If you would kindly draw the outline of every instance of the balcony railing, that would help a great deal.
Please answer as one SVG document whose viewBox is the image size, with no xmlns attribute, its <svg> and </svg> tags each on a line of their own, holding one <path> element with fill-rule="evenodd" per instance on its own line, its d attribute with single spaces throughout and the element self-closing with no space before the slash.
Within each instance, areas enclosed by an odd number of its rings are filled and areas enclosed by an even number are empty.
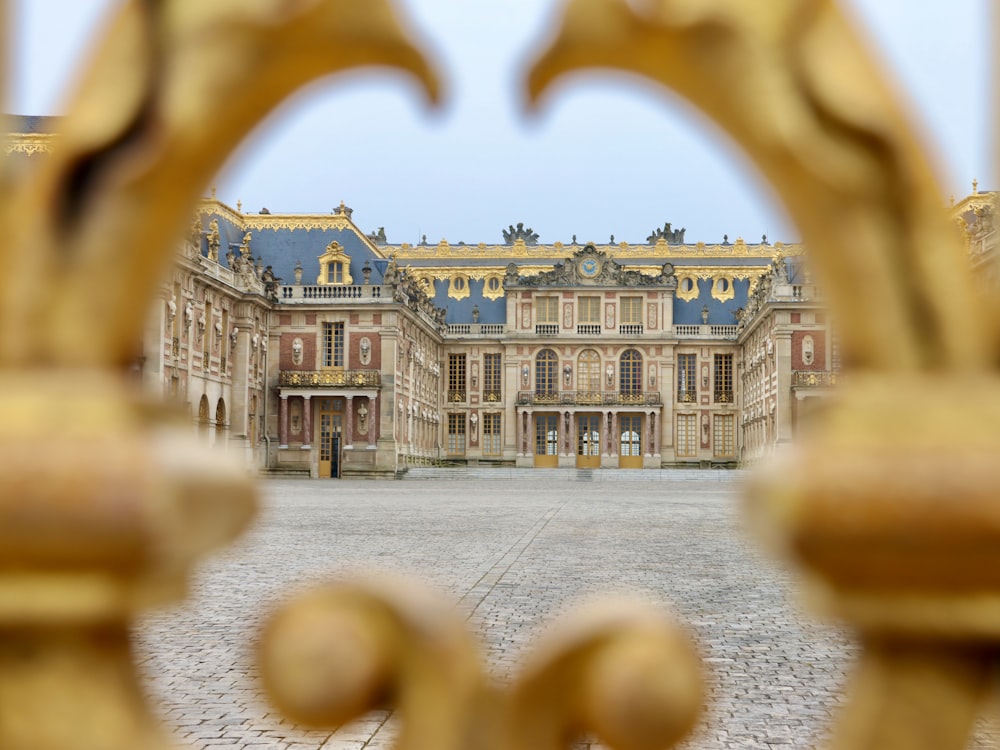
<svg viewBox="0 0 1000 750">
<path fill-rule="evenodd" d="M 559 332 L 559 324 L 536 324 L 535 329 L 536 335 L 548 335 L 546 336 L 557 335 Z"/>
<path fill-rule="evenodd" d="M 284 285 L 279 288 L 279 298 L 284 302 L 309 302 L 319 300 L 348 300 L 355 301 L 364 300 L 383 301 L 392 299 L 391 288 L 387 289 L 383 297 L 383 286 L 365 285 Z"/>
<path fill-rule="evenodd" d="M 483 394 L 483 401 L 489 403 L 499 403 L 502 399 L 502 395 L 500 389 L 484 389 Z"/>
<path fill-rule="evenodd" d="M 734 403 L 734 390 L 714 390 L 714 403 Z"/>
<path fill-rule="evenodd" d="M 738 333 L 738 327 L 735 325 L 706 325 L 678 324 L 673 326 L 673 331 L 674 335 L 680 338 L 693 337 L 716 338 L 735 339 Z"/>
<path fill-rule="evenodd" d="M 793 371 L 792 388 L 832 387 L 837 385 L 839 372 L 827 371 Z"/>
<path fill-rule="evenodd" d="M 577 324 L 577 335 L 588 335 L 592 336 L 601 334 L 601 325 L 599 324 L 586 323 L 588 324 Z"/>
<path fill-rule="evenodd" d="M 621 324 L 619 327 L 619 331 L 620 335 L 626 335 L 631 336 L 638 335 L 642 335 L 644 331 L 644 327 L 643 324 Z"/>
<path fill-rule="evenodd" d="M 482 324 L 472 323 L 464 323 L 460 324 L 448 324 L 446 331 L 446 336 L 486 336 L 495 337 L 504 335 L 506 330 L 505 324 L 495 323 Z"/>
<path fill-rule="evenodd" d="M 517 398 L 517 405 L 661 405 L 661 397 L 659 392 L 618 391 L 575 391 L 571 390 L 555 391 L 531 391 L 518 391 Z"/>
<path fill-rule="evenodd" d="M 466 400 L 466 391 L 463 389 L 449 389 L 447 392 L 447 401 L 450 403 L 464 403 Z"/>
<path fill-rule="evenodd" d="M 380 372 L 376 370 L 334 370 L 312 371 L 294 371 L 284 370 L 279 372 L 279 385 L 290 387 L 328 387 L 367 388 L 380 386 Z"/>
</svg>

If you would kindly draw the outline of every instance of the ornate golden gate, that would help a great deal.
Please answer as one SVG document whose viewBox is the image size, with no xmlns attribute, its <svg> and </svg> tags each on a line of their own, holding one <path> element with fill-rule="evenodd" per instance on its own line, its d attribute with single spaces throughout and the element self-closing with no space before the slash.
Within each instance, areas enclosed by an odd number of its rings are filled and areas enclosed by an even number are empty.
<svg viewBox="0 0 1000 750">
<path fill-rule="evenodd" d="M 1000 646 L 1000 523 L 996 317 L 980 315 L 957 235 L 923 154 L 866 52 L 832 0 L 648 0 L 641 12 L 624 0 L 572 0 L 557 38 L 529 73 L 528 91 L 535 102 L 557 78 L 580 67 L 615 67 L 646 75 L 686 97 L 731 134 L 770 180 L 799 226 L 838 319 L 845 361 L 853 368 L 834 404 L 773 472 L 754 481 L 748 506 L 764 537 L 802 568 L 813 603 L 853 625 L 864 649 L 832 742 L 842 748 L 957 748 L 963 745 Z M 203 186 L 250 128 L 292 90 L 321 74 L 380 63 L 412 72 L 436 99 L 437 79 L 395 21 L 388 0 L 131 0 L 101 46 L 68 114 L 56 154 L 2 183 L 3 292 L 0 296 L 0 441 L 5 492 L 0 497 L 0 748 L 131 748 L 163 746 L 136 689 L 128 627 L 139 607 L 183 595 L 187 567 L 206 551 L 232 538 L 252 516 L 255 494 L 250 478 L 205 453 L 125 387 L 122 369 L 141 333 L 145 309 Z M 696 656 L 667 620 L 624 602 L 578 615 L 539 649 L 521 678 L 502 695 L 487 685 L 469 641 L 450 613 L 407 586 L 371 583 L 324 588 L 287 607 L 261 641 L 262 671 L 276 701 L 294 718 L 334 725 L 390 695 L 404 716 L 401 746 L 429 750 L 465 747 L 555 748 L 571 728 L 586 728 L 620 750 L 649 750 L 675 742 L 691 726 L 701 701 Z"/>
</svg>

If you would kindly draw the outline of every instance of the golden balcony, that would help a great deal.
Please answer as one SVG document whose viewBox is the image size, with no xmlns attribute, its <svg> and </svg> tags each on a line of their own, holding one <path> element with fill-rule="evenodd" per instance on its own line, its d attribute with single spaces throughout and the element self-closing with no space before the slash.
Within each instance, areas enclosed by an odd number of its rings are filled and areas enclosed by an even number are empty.
<svg viewBox="0 0 1000 750">
<path fill-rule="evenodd" d="M 376 370 L 347 370 L 293 371 L 284 370 L 279 372 L 279 385 L 286 387 L 348 387 L 365 388 L 380 387 L 380 372 Z"/>
</svg>

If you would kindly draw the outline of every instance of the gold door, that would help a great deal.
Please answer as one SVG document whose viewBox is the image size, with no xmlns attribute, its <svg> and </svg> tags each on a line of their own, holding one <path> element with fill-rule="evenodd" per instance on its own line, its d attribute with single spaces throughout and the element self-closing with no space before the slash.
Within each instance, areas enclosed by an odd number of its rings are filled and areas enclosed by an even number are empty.
<svg viewBox="0 0 1000 750">
<path fill-rule="evenodd" d="M 343 400 L 331 398 L 320 399 L 319 424 L 319 478 L 340 478 L 341 435 Z"/>
<path fill-rule="evenodd" d="M 558 466 L 558 449 L 559 445 L 558 422 L 558 414 L 540 414 L 535 416 L 535 454 L 534 463 L 535 467 L 553 468 Z"/>
<path fill-rule="evenodd" d="M 577 439 L 576 462 L 577 468 L 599 468 L 601 452 L 601 416 L 596 414 L 582 414 L 577 416 Z"/>
<path fill-rule="evenodd" d="M 641 469 L 643 465 L 642 452 L 642 423 L 643 419 L 641 415 L 619 415 L 619 424 L 620 441 L 619 446 L 619 468 Z"/>
</svg>

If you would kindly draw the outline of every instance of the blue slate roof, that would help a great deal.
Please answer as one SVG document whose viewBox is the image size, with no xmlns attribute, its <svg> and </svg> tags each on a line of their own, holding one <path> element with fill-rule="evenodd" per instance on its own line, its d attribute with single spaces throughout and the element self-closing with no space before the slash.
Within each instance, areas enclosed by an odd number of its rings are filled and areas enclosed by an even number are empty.
<svg viewBox="0 0 1000 750">
<path fill-rule="evenodd" d="M 50 134 L 58 131 L 62 117 L 56 116 L 12 115 L 4 115 L 4 125 L 6 132 L 16 134 Z"/>
<path fill-rule="evenodd" d="M 319 274 L 319 258 L 333 240 L 338 242 L 351 259 L 350 273 L 356 283 L 361 283 L 363 267 L 367 260 L 371 269 L 370 284 L 380 284 L 390 255 L 400 250 L 402 246 L 380 245 L 376 253 L 362 231 L 351 225 L 346 228 L 251 229 L 250 247 L 252 255 L 287 284 L 294 283 L 294 268 L 299 261 L 303 270 L 302 283 L 313 284 Z M 449 281 L 434 278 L 432 298 L 435 305 L 446 310 L 446 323 L 465 323 L 473 321 L 473 309 L 477 307 L 479 323 L 505 323 L 507 307 L 505 298 L 493 300 L 484 297 L 485 279 L 469 279 L 467 298 L 458 301 L 448 296 Z M 747 303 L 750 281 L 746 279 L 733 279 L 734 299 L 722 302 L 712 298 L 712 280 L 698 279 L 698 296 L 688 302 L 675 297 L 673 316 L 676 324 L 702 324 L 702 309 L 708 308 L 710 324 L 731 325 L 736 324 L 735 311 Z M 532 248 L 527 256 L 513 257 L 505 253 L 490 257 L 481 255 L 438 257 L 430 246 L 425 257 L 400 259 L 401 268 L 411 268 L 418 273 L 422 267 L 495 269 L 501 275 L 509 264 L 540 266 L 559 262 L 553 258 L 536 257 L 545 253 L 545 248 Z M 768 266 L 771 258 L 736 255 L 730 257 L 709 257 L 690 255 L 667 258 L 629 253 L 626 257 L 615 252 L 618 262 L 627 267 L 641 265 L 658 266 L 669 260 L 681 274 L 685 268 Z M 203 225 L 206 231 L 212 218 L 218 219 L 221 238 L 220 261 L 226 265 L 225 254 L 231 248 L 235 251 L 242 242 L 244 231 L 226 218 L 228 214 L 220 210 L 203 218 Z M 791 279 L 801 274 L 799 258 L 787 258 Z M 677 246 L 679 253 L 690 252 L 696 245 Z M 601 250 L 614 252 L 618 246 L 599 246 Z M 478 252 L 478 245 L 467 245 L 473 253 Z M 202 253 L 207 253 L 207 243 L 203 241 Z M 565 245 L 564 249 L 573 249 L 574 245 Z"/>
</svg>

